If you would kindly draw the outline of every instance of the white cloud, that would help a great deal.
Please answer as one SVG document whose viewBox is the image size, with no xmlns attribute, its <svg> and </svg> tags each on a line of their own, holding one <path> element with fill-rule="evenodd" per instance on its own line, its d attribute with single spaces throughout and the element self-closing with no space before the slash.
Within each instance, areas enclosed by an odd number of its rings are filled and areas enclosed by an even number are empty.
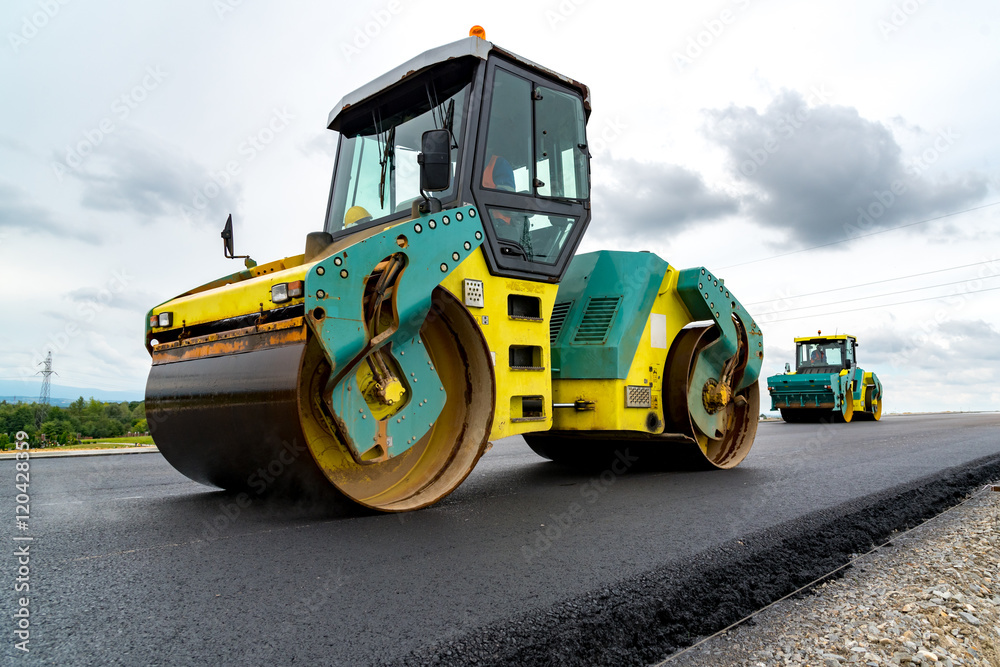
<svg viewBox="0 0 1000 667">
<path fill-rule="evenodd" d="M 745 202 L 748 211 L 759 224 L 785 231 L 794 245 L 824 243 L 955 211 L 980 203 L 988 191 L 988 175 L 973 170 L 950 180 L 930 179 L 926 172 L 963 137 L 953 128 L 945 128 L 925 138 L 926 148 L 912 155 L 905 155 L 889 127 L 880 122 L 862 118 L 855 108 L 822 103 L 811 107 L 803 95 L 786 89 L 777 95 L 762 113 L 751 107 L 732 106 L 707 112 L 706 135 L 724 148 L 733 176 L 749 185 Z"/>
<path fill-rule="evenodd" d="M 183 216 L 201 220 L 219 220 L 235 209 L 242 187 L 225 171 L 211 170 L 150 134 L 134 129 L 124 129 L 105 138 L 105 145 L 77 170 L 69 172 L 83 183 L 82 206 L 88 209 L 136 214 L 138 220 L 146 222 L 166 216 L 176 218 Z"/>
</svg>

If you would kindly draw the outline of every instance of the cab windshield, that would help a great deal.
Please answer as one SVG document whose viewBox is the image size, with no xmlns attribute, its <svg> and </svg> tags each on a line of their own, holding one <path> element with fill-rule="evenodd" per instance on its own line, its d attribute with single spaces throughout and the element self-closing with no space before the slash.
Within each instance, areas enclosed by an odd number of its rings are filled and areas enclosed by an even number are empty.
<svg viewBox="0 0 1000 667">
<path fill-rule="evenodd" d="M 421 198 L 418 159 L 423 132 L 435 129 L 448 129 L 452 134 L 451 154 L 452 177 L 449 189 L 433 195 L 445 202 L 454 199 L 458 185 L 455 177 L 463 132 L 470 82 L 446 87 L 431 80 L 396 95 L 380 106 L 360 111 L 364 116 L 353 121 L 354 132 L 344 129 L 341 138 L 331 196 L 327 231 L 333 233 L 411 210 L 412 203 Z"/>
<path fill-rule="evenodd" d="M 821 368 L 832 367 L 841 368 L 845 367 L 844 342 L 839 340 L 826 342 L 803 342 L 798 344 L 797 367 L 799 371 L 815 368 Z"/>
</svg>

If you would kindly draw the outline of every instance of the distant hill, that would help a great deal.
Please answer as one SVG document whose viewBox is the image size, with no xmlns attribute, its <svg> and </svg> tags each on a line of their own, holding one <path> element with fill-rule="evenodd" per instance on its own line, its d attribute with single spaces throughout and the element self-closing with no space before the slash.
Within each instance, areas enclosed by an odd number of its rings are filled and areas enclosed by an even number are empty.
<svg viewBox="0 0 1000 667">
<path fill-rule="evenodd" d="M 109 402 L 138 401 L 144 400 L 144 390 L 126 391 L 107 390 L 92 388 L 71 387 L 53 384 L 50 388 L 51 404 L 64 407 L 82 396 L 86 400 L 93 398 L 98 401 Z M 38 400 L 41 387 L 41 381 L 31 382 L 12 380 L 0 380 L 0 400 L 5 400 L 10 403 L 19 401 L 30 403 Z"/>
<path fill-rule="evenodd" d="M 4 401 L 8 403 L 28 403 L 37 402 L 38 396 L 31 397 L 23 396 L 0 396 L 0 401 Z M 50 404 L 52 405 L 64 408 L 68 407 L 76 399 L 50 398 Z"/>
</svg>

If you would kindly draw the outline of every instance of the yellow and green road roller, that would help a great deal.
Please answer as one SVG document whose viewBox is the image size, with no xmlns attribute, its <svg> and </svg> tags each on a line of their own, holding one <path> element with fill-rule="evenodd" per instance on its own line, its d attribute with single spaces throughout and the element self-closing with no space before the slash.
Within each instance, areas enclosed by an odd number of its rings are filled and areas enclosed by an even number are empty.
<svg viewBox="0 0 1000 667">
<path fill-rule="evenodd" d="M 146 345 L 152 359 L 145 404 L 154 440 L 169 463 L 194 480 L 228 489 L 301 491 L 319 484 L 371 509 L 400 512 L 430 505 L 457 488 L 496 439 L 521 434 L 540 455 L 568 464 L 620 449 L 695 460 L 707 468 L 731 468 L 748 455 L 760 413 L 757 383 L 763 357 L 762 332 L 720 277 L 703 267 L 678 270 L 652 253 L 604 251 L 574 255 L 591 219 L 589 154 L 586 128 L 591 106 L 588 87 L 492 44 L 477 30 L 467 38 L 426 52 L 344 97 L 328 116 L 339 142 L 323 231 L 308 233 L 302 255 L 247 267 L 152 308 L 146 320 Z M 223 232 L 225 255 L 233 257 L 232 227 Z"/>
<path fill-rule="evenodd" d="M 772 402 L 772 410 L 778 410 L 786 422 L 826 422 L 877 421 L 881 419 L 883 392 L 882 384 L 874 372 L 866 372 L 857 365 L 857 338 L 846 334 L 824 335 L 819 330 L 816 336 L 795 338 L 796 350 L 796 366 L 794 372 L 786 363 L 786 372 L 768 377 L 767 383 Z"/>
</svg>

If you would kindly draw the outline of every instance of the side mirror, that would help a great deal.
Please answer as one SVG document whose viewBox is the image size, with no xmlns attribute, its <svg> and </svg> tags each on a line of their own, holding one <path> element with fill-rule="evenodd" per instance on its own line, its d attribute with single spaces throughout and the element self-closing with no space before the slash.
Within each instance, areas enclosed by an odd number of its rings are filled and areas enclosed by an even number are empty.
<svg viewBox="0 0 1000 667">
<path fill-rule="evenodd" d="M 231 213 L 228 217 L 221 235 L 224 242 L 224 256 L 231 259 L 234 255 L 232 215 L 231 217 Z"/>
<path fill-rule="evenodd" d="M 257 266 L 256 262 L 247 255 L 238 256 L 234 256 L 233 228 L 231 213 L 228 217 L 221 235 L 224 242 L 224 254 L 227 259 L 242 258 L 245 260 L 244 264 L 247 269 L 251 269 Z"/>
<path fill-rule="evenodd" d="M 445 129 L 425 131 L 422 136 L 421 151 L 417 159 L 420 166 L 420 186 L 422 191 L 435 192 L 447 190 L 450 185 L 451 171 L 451 133 Z"/>
<path fill-rule="evenodd" d="M 791 370 L 790 363 L 786 363 L 785 366 L 785 373 L 789 373 Z"/>
</svg>

